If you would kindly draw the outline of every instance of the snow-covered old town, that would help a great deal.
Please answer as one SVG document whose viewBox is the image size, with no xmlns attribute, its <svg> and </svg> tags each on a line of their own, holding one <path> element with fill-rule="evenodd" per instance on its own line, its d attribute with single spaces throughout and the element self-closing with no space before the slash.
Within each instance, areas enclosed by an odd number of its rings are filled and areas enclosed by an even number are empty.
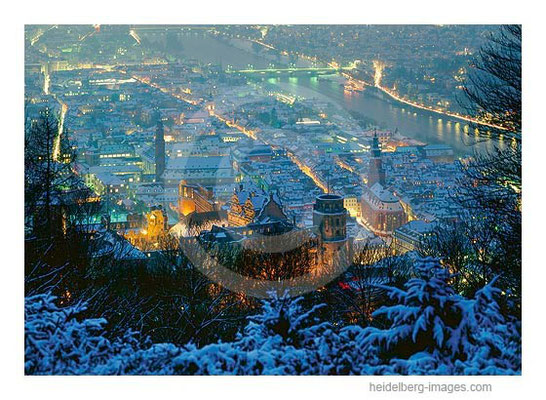
<svg viewBox="0 0 546 400">
<path fill-rule="evenodd" d="M 521 25 L 101 25 L 25 25 L 25 117 L 25 230 L 25 375 L 521 375 Z"/>
</svg>

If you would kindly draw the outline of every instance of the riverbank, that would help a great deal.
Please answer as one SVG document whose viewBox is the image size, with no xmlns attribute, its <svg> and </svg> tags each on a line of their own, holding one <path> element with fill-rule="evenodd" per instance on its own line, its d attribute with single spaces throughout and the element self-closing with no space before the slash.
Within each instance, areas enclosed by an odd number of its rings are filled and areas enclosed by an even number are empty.
<svg viewBox="0 0 546 400">
<path fill-rule="evenodd" d="M 402 135 L 423 143 L 438 144 L 446 144 L 452 147 L 456 156 L 463 157 L 476 151 L 491 150 L 495 147 L 491 142 L 477 144 L 470 130 L 470 124 L 450 117 L 443 117 L 427 110 L 418 110 L 409 105 L 398 102 L 379 89 L 372 86 L 366 86 L 362 92 L 347 92 L 337 79 L 330 79 L 323 75 L 321 79 L 304 76 L 281 77 L 273 73 L 247 79 L 259 83 L 268 83 L 282 91 L 296 97 L 317 98 L 335 105 L 343 116 L 350 117 L 351 112 L 359 112 L 382 129 L 397 131 Z M 182 39 L 186 53 L 199 62 L 220 64 L 225 70 L 229 64 L 234 68 L 243 68 L 253 65 L 255 69 L 267 67 L 271 61 L 263 56 L 270 53 L 274 50 L 266 49 L 255 52 L 251 45 L 242 46 L 239 38 L 235 47 L 233 40 L 225 38 L 219 39 L 213 35 L 188 35 Z"/>
</svg>

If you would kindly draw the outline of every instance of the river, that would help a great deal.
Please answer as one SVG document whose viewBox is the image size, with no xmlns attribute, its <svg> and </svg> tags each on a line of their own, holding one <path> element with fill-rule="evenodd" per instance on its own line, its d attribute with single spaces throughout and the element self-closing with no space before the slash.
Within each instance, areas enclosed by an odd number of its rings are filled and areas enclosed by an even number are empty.
<svg viewBox="0 0 546 400">
<path fill-rule="evenodd" d="M 347 112 L 352 111 L 357 112 L 374 121 L 381 129 L 397 130 L 403 135 L 425 143 L 435 144 L 440 143 L 450 145 L 458 157 L 473 153 L 474 149 L 489 150 L 493 149 L 493 141 L 483 142 L 476 145 L 472 131 L 469 136 L 465 132 L 469 130 L 466 123 L 454 118 L 416 109 L 398 102 L 381 93 L 373 87 L 368 87 L 362 92 L 346 92 L 338 79 L 303 77 L 274 78 L 264 77 L 264 83 L 277 86 L 282 91 L 308 98 L 314 97 L 334 103 Z M 221 64 L 223 68 L 243 69 L 251 66 L 255 68 L 265 68 L 272 62 L 279 64 L 288 62 L 287 58 L 269 57 L 252 53 L 250 42 L 246 45 L 239 41 L 236 47 L 225 39 L 220 40 L 201 32 L 192 32 L 179 35 L 179 46 L 178 53 L 186 58 L 194 59 L 202 63 Z M 297 64 L 304 65 L 306 61 L 299 60 Z"/>
</svg>

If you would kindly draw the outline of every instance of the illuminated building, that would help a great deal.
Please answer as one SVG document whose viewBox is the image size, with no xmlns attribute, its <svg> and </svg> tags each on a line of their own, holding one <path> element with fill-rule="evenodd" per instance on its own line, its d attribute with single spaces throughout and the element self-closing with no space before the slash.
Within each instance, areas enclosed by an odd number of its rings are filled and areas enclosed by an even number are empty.
<svg viewBox="0 0 546 400">
<path fill-rule="evenodd" d="M 123 180 L 114 174 L 107 172 L 95 171 L 93 166 L 84 176 L 86 185 L 94 190 L 96 194 L 102 195 L 125 196 L 127 191 L 127 186 Z"/>
<path fill-rule="evenodd" d="M 178 209 L 179 215 L 183 215 L 186 216 L 194 212 L 199 213 L 209 212 L 214 210 L 213 197 L 213 193 L 200 185 L 193 185 L 189 184 L 185 181 L 181 181 L 179 185 L 179 194 Z"/>
<path fill-rule="evenodd" d="M 313 225 L 318 229 L 319 239 L 319 263 L 322 265 L 331 265 L 335 260 L 340 261 L 338 257 L 342 257 L 347 260 L 349 256 L 349 243 L 347 235 L 347 211 L 344 207 L 343 201 L 343 197 L 335 194 L 324 194 L 317 197 L 313 210 Z"/>
<path fill-rule="evenodd" d="M 371 152 L 373 153 L 370 161 L 368 181 L 368 186 L 363 188 L 363 193 L 361 199 L 361 206 L 362 218 L 374 234 L 381 236 L 389 236 L 396 229 L 407 222 L 406 215 L 399 199 L 384 187 L 386 178 L 381 158 L 381 151 L 379 147 L 379 140 L 374 134 Z"/>
<path fill-rule="evenodd" d="M 191 115 L 183 119 L 183 124 L 206 124 L 209 122 L 210 116 L 207 112 L 203 111 L 196 111 Z"/>
<path fill-rule="evenodd" d="M 211 226 L 208 230 L 202 230 L 199 234 L 200 240 L 205 242 L 228 243 L 234 243 L 246 240 L 261 239 L 263 235 L 270 236 L 280 235 L 292 231 L 299 231 L 297 227 L 290 221 L 289 221 L 282 208 L 279 200 L 274 194 L 257 193 L 250 190 L 245 190 L 241 184 L 238 190 L 235 190 L 231 198 L 230 208 L 227 212 L 228 226 L 219 226 L 215 224 Z M 200 213 L 195 213 L 188 215 L 188 221 L 193 215 L 198 216 L 208 214 L 213 214 L 214 212 Z M 215 213 L 222 217 L 222 210 Z"/>
<path fill-rule="evenodd" d="M 169 207 L 169 204 L 177 204 L 179 199 L 178 193 L 178 189 L 175 187 L 164 188 L 161 184 L 153 182 L 149 182 L 147 183 L 140 183 L 135 186 L 134 193 L 134 198 L 139 201 L 141 201 L 150 207 L 161 203 L 164 207 Z"/>
<path fill-rule="evenodd" d="M 374 130 L 373 132 L 371 131 L 365 132 L 365 136 L 367 137 L 371 137 L 373 141 L 373 137 L 376 136 L 378 139 L 379 143 L 381 143 L 381 145 L 385 145 L 390 141 L 392 140 L 393 134 L 391 131 L 387 130 L 379 130 L 381 131 Z"/>
<path fill-rule="evenodd" d="M 206 157 L 173 157 L 169 158 L 165 172 L 163 174 L 163 182 L 166 187 L 177 187 L 182 179 L 191 184 L 198 184 L 206 186 L 210 186 L 233 183 L 235 179 L 235 175 L 231 163 L 230 158 L 226 156 L 210 156 Z"/>
<path fill-rule="evenodd" d="M 233 156 L 236 166 L 239 167 L 245 163 L 260 162 L 270 162 L 274 156 L 274 153 L 271 146 L 265 145 L 253 145 L 249 147 L 239 147 L 233 151 Z"/>
<path fill-rule="evenodd" d="M 167 214 L 162 206 L 155 206 L 145 215 L 146 221 L 146 227 L 139 229 L 130 229 L 125 232 L 124 237 L 132 244 L 141 250 L 145 250 L 157 246 L 161 239 L 167 237 L 169 228 Z"/>
<path fill-rule="evenodd" d="M 393 234 L 393 243 L 394 251 L 398 254 L 402 254 L 411 251 L 417 250 L 423 241 L 423 240 L 432 235 L 432 233 L 437 224 L 433 223 L 430 223 L 420 220 L 414 220 L 396 229 Z"/>
<path fill-rule="evenodd" d="M 282 220 L 286 220 L 287 218 L 281 206 L 278 198 L 272 194 L 268 196 L 264 194 L 258 194 L 254 191 L 244 190 L 243 185 L 239 185 L 239 190 L 235 190 L 232 196 L 231 201 L 230 208 L 228 212 L 228 221 L 230 226 L 245 226 L 249 224 L 263 219 L 267 217 Z"/>
<path fill-rule="evenodd" d="M 167 144 L 166 151 L 166 155 L 169 157 L 195 157 L 218 156 L 227 156 L 229 153 L 229 147 L 222 142 L 220 137 L 215 135 L 199 135 L 186 142 L 172 142 Z"/>
<path fill-rule="evenodd" d="M 364 187 L 364 191 L 361 204 L 362 208 L 362 216 L 371 230 L 376 234 L 380 236 L 388 236 L 396 229 L 406 222 L 406 216 L 401 204 L 397 197 L 387 190 L 379 183 L 375 183 L 372 187 Z"/>
<path fill-rule="evenodd" d="M 130 159 L 135 157 L 135 154 L 133 146 L 123 143 L 117 143 L 105 142 L 101 144 L 100 148 L 97 152 L 99 159 L 123 159 L 128 158 Z"/>
<path fill-rule="evenodd" d="M 361 205 L 357 196 L 353 195 L 346 195 L 343 200 L 344 207 L 346 208 L 349 213 L 351 217 L 353 217 L 357 218 L 361 216 Z"/>
<path fill-rule="evenodd" d="M 165 234 L 168 230 L 168 218 L 166 212 L 160 205 L 159 207 L 155 207 L 146 215 L 147 225 L 146 234 L 149 240 L 155 241 L 161 236 Z"/>
<path fill-rule="evenodd" d="M 454 155 L 453 150 L 450 146 L 441 144 L 431 144 L 426 146 L 422 149 L 425 156 L 426 157 L 437 163 L 452 163 L 454 160 Z"/>
</svg>

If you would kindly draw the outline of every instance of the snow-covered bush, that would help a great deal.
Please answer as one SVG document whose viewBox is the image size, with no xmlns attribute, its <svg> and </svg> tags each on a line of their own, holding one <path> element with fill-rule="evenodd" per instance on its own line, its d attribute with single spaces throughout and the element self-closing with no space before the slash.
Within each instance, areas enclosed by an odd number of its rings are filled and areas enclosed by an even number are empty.
<svg viewBox="0 0 546 400">
<path fill-rule="evenodd" d="M 417 277 L 408 281 L 404 290 L 385 287 L 389 296 L 397 304 L 382 307 L 374 313 L 374 317 L 383 317 L 392 323 L 388 329 L 368 328 L 364 330 L 362 344 L 364 348 L 371 349 L 382 361 L 381 372 L 404 374 L 485 374 L 511 374 L 518 373 L 520 368 L 520 337 L 513 323 L 508 323 L 500 312 L 495 296 L 501 292 L 494 287 L 494 280 L 478 291 L 474 299 L 467 299 L 456 294 L 448 283 L 454 277 L 437 260 L 429 258 L 420 261 L 416 266 Z"/>
<path fill-rule="evenodd" d="M 320 305 L 306 310 L 301 299 L 278 298 L 263 302 L 262 313 L 249 318 L 248 324 L 233 342 L 219 342 L 199 348 L 190 343 L 184 346 L 169 344 L 140 344 L 130 332 L 119 340 L 111 341 L 104 338 L 103 319 L 81 320 L 77 318 L 82 306 L 63 308 L 56 307 L 51 296 L 34 296 L 26 300 L 26 356 L 25 371 L 30 374 L 301 374 L 520 374 L 520 335 L 516 325 L 504 319 L 495 300 L 499 292 L 493 282 L 481 289 L 472 300 L 457 295 L 448 284 L 452 276 L 435 260 L 426 259 L 416 263 L 417 277 L 407 282 L 404 289 L 385 288 L 396 304 L 379 308 L 373 316 L 391 322 L 387 329 L 348 326 L 337 329 L 319 318 Z"/>
<path fill-rule="evenodd" d="M 178 348 L 167 345 L 156 345 L 147 350 L 135 352 L 129 359 L 119 360 L 125 364 L 124 373 L 139 374 L 145 373 L 176 374 L 271 374 L 279 375 L 296 374 L 317 374 L 321 372 L 320 355 L 317 351 L 317 346 L 322 334 L 331 331 L 328 324 L 320 321 L 316 314 L 322 306 L 317 306 L 305 311 L 301 305 L 301 299 L 276 298 L 270 301 L 264 301 L 262 313 L 249 318 L 248 324 L 234 342 L 210 344 L 199 349 L 191 344 Z"/>
<path fill-rule="evenodd" d="M 93 374 L 96 367 L 107 363 L 113 356 L 126 357 L 130 354 L 140 345 L 133 332 L 129 332 L 121 339 L 114 341 L 108 340 L 104 335 L 105 319 L 85 319 L 80 316 L 85 310 L 85 305 L 77 305 L 70 307 L 60 308 L 55 305 L 53 296 L 45 294 L 28 297 L 25 301 L 25 374 Z"/>
</svg>

